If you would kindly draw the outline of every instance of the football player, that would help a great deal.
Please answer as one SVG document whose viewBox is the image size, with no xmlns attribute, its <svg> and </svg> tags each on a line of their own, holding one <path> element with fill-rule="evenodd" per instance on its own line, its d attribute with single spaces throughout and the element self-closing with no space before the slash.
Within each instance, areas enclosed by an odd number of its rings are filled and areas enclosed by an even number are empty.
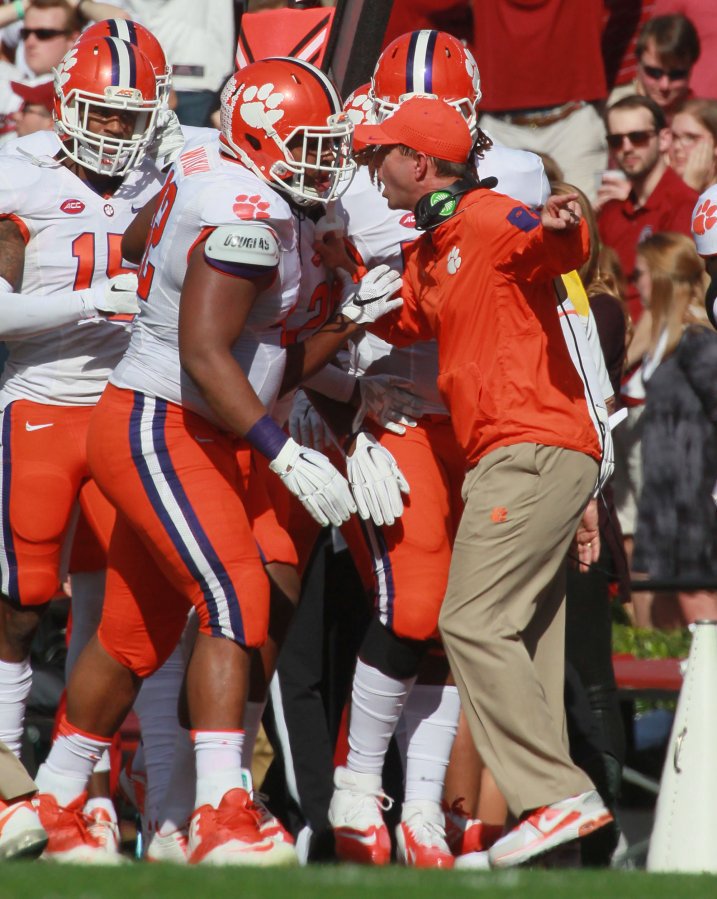
<svg viewBox="0 0 717 899">
<path fill-rule="evenodd" d="M 39 808 L 76 808 L 95 757 L 104 750 L 135 698 L 140 682 L 162 664 L 178 641 L 190 606 L 196 611 L 200 627 L 186 675 L 186 695 L 197 769 L 196 804 L 189 830 L 190 862 L 214 864 L 292 864 L 297 860 L 293 848 L 265 837 L 252 798 L 250 775 L 242 766 L 243 722 L 251 649 L 263 645 L 267 633 L 269 588 L 250 522 L 246 464 L 251 446 L 268 458 L 270 468 L 321 524 L 342 524 L 355 508 L 347 483 L 325 457 L 289 439 L 268 413 L 280 392 L 322 365 L 360 326 L 401 303 L 389 298 L 401 281 L 387 266 L 368 275 L 335 319 L 292 354 L 280 346 L 277 326 L 295 303 L 299 279 L 296 220 L 287 199 L 300 204 L 325 202 L 338 195 L 353 169 L 349 156 L 351 130 L 333 85 L 317 68 L 297 60 L 262 60 L 231 78 L 223 91 L 221 139 L 185 151 L 173 166 L 158 197 L 138 281 L 142 309 L 127 350 L 96 409 L 88 436 L 88 455 L 93 477 L 119 513 L 112 538 L 106 595 L 100 629 L 79 658 L 68 687 L 67 714 L 46 764 L 38 771 Z M 144 243 L 145 223 L 140 215 L 125 236 L 126 249 Z M 48 820 L 49 856 L 62 836 Z"/>
<path fill-rule="evenodd" d="M 126 271 L 121 252 L 121 237 L 136 208 L 157 190 L 161 179 L 154 165 L 142 161 L 154 137 L 158 105 L 153 67 L 140 51 L 119 39 L 103 38 L 74 46 L 60 63 L 55 76 L 56 135 L 46 131 L 17 140 L 6 152 L 0 172 L 0 273 L 6 284 L 26 294 L 45 294 L 53 307 L 39 327 L 37 320 L 13 331 L 9 318 L 1 332 L 10 350 L 0 389 L 3 420 L 2 536 L 0 540 L 0 570 L 3 596 L 0 605 L 0 733 L 18 749 L 31 678 L 28 651 L 42 613 L 58 589 L 63 547 L 70 533 L 74 506 L 78 503 L 106 548 L 114 512 L 98 492 L 91 489 L 84 442 L 90 413 L 127 344 L 130 315 L 95 316 L 86 322 L 82 312 L 54 329 L 63 293 L 101 290 L 107 279 Z M 85 854 L 109 858 L 97 841 L 90 839 L 84 847 Z"/>
</svg>

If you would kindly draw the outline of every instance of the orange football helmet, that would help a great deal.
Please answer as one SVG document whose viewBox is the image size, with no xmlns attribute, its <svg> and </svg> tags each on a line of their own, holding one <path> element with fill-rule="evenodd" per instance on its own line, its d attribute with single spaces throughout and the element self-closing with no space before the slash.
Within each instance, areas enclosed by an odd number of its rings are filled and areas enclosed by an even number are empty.
<svg viewBox="0 0 717 899">
<path fill-rule="evenodd" d="M 465 119 L 474 137 L 477 129 L 476 109 L 481 97 L 479 69 L 472 53 L 455 37 L 447 33 L 434 30 L 421 30 L 403 34 L 390 43 L 381 54 L 374 70 L 369 95 L 374 104 L 375 114 L 380 122 L 398 107 L 401 101 L 416 94 L 436 96 L 455 106 Z"/>
<path fill-rule="evenodd" d="M 344 102 L 343 107 L 345 111 L 354 125 L 363 124 L 374 124 L 375 122 L 373 103 L 369 95 L 370 83 L 366 83 L 360 85 L 351 92 Z"/>
<path fill-rule="evenodd" d="M 275 57 L 255 62 L 235 73 L 228 81 L 221 95 L 220 140 L 223 151 L 235 157 L 256 174 L 291 197 L 299 204 L 326 203 L 340 195 L 348 185 L 355 169 L 351 154 L 353 125 L 342 109 L 340 97 L 334 85 L 326 75 L 310 63 L 292 58 Z"/>
<path fill-rule="evenodd" d="M 133 21 L 117 18 L 109 18 L 91 24 L 79 36 L 78 40 L 95 39 L 102 37 L 114 37 L 136 46 L 149 60 L 154 69 L 157 85 L 157 97 L 161 105 L 166 105 L 168 101 L 172 78 L 172 68 L 168 63 L 163 48 L 154 34 L 141 24 Z"/>
<path fill-rule="evenodd" d="M 159 105 L 156 94 L 155 72 L 150 62 L 138 48 L 115 37 L 79 40 L 68 52 L 54 71 L 54 79 L 56 128 L 67 156 L 88 169 L 110 176 L 123 176 L 139 164 L 154 136 L 155 121 Z M 112 136 L 95 133 L 89 121 L 92 112 L 100 111 L 105 115 L 108 108 L 133 115 L 132 133 L 128 136 Z"/>
</svg>

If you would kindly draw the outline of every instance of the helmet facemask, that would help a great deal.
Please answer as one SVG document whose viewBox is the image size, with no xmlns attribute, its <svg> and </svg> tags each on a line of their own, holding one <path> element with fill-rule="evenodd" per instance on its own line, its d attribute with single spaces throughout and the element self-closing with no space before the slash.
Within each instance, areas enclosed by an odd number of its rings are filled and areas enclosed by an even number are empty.
<svg viewBox="0 0 717 899">
<path fill-rule="evenodd" d="M 112 86 L 105 88 L 104 94 L 95 94 L 79 90 L 71 90 L 66 96 L 59 90 L 59 114 L 55 127 L 63 141 L 63 146 L 65 154 L 86 168 L 106 176 L 124 176 L 139 164 L 154 135 L 155 119 L 160 102 L 155 99 L 145 100 L 139 90 Z M 132 134 L 125 138 L 97 134 L 90 130 L 88 121 L 92 111 L 96 109 L 105 111 L 109 108 L 115 111 L 125 111 L 135 116 Z"/>
</svg>

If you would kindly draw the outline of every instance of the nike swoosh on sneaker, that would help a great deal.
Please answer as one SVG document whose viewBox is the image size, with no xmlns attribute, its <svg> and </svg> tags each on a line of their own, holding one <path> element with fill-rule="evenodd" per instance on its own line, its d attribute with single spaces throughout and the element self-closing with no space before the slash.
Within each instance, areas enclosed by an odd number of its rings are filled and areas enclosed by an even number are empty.
<svg viewBox="0 0 717 899">
<path fill-rule="evenodd" d="M 352 830 L 348 830 L 343 828 L 336 828 L 336 833 L 340 833 L 341 837 L 350 839 L 367 846 L 371 846 L 376 844 L 376 833 L 367 834 Z"/>
<path fill-rule="evenodd" d="M 26 422 L 25 427 L 28 432 L 34 431 L 54 426 L 54 423 L 44 423 L 35 425 L 31 424 L 27 421 Z"/>
<path fill-rule="evenodd" d="M 575 808 L 569 808 L 568 809 L 558 810 L 557 809 L 547 810 L 541 814 L 540 818 L 535 822 L 537 827 L 541 832 L 548 833 L 557 829 L 570 818 L 574 818 L 579 816 Z"/>
</svg>

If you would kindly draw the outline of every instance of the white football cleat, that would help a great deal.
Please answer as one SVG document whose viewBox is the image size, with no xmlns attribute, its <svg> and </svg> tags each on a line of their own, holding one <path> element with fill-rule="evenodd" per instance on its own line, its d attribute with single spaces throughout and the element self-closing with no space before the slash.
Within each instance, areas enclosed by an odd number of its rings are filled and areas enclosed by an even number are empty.
<svg viewBox="0 0 717 899">
<path fill-rule="evenodd" d="M 394 803 L 383 791 L 380 775 L 356 773 L 344 767 L 337 767 L 334 773 L 334 791 L 327 816 L 335 834 L 336 855 L 340 860 L 362 864 L 385 865 L 390 862 L 391 846 L 389 834 L 381 813 L 390 809 Z"/>
<path fill-rule="evenodd" d="M 41 854 L 48 842 L 48 835 L 43 827 L 37 812 L 29 799 L 6 802 L 0 799 L 0 861 L 18 858 L 34 858 Z"/>
<path fill-rule="evenodd" d="M 108 859 L 106 864 L 114 864 L 125 861 L 120 852 L 121 843 L 119 829 L 116 819 L 105 809 L 101 807 L 95 807 L 84 812 L 88 820 L 88 829 L 91 835 L 95 837 L 98 844 L 108 856 L 117 857 Z"/>
<path fill-rule="evenodd" d="M 396 829 L 397 843 L 397 861 L 411 867 L 448 869 L 454 866 L 454 858 L 446 840 L 444 815 L 439 803 L 426 800 L 411 800 L 403 804 L 401 820 Z"/>
<path fill-rule="evenodd" d="M 247 791 L 238 787 L 226 792 L 217 808 L 207 804 L 195 810 L 190 818 L 189 837 L 189 863 L 196 864 L 260 866 L 298 866 L 298 858 L 293 846 L 263 837 L 259 831 L 260 817 Z"/>
<path fill-rule="evenodd" d="M 253 790 L 252 795 L 253 802 L 259 817 L 259 831 L 262 836 L 271 840 L 289 845 L 294 846 L 295 842 L 294 838 L 286 829 L 278 818 L 269 809 L 266 805 L 267 797 Z"/>
<path fill-rule="evenodd" d="M 188 860 L 188 828 L 184 826 L 165 835 L 155 832 L 151 838 L 145 856 L 146 860 L 152 862 L 160 862 L 178 864 L 186 864 Z"/>
<path fill-rule="evenodd" d="M 66 807 L 59 806 L 55 797 L 50 794 L 39 793 L 31 801 L 49 838 L 42 859 L 63 863 L 115 865 L 124 861 L 121 856 L 107 853 L 106 849 L 90 831 L 89 826 L 93 823 L 83 811 L 87 794 L 82 794 Z"/>
</svg>

